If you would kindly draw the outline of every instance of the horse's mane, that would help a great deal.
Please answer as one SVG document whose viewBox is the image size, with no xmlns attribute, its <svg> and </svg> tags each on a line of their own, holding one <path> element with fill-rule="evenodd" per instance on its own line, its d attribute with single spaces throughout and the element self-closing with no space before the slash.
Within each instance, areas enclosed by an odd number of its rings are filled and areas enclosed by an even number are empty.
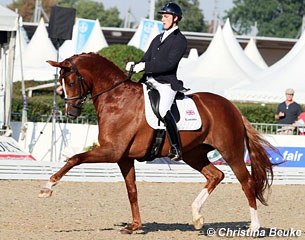
<svg viewBox="0 0 305 240">
<path fill-rule="evenodd" d="M 76 59 L 80 61 L 90 60 L 90 65 L 95 66 L 93 67 L 99 66 L 103 66 L 103 71 L 106 71 L 112 73 L 112 72 L 116 72 L 125 74 L 122 69 L 117 66 L 117 65 L 107 58 L 99 54 L 91 52 L 87 53 L 76 54 L 71 57 L 71 59 Z"/>
</svg>

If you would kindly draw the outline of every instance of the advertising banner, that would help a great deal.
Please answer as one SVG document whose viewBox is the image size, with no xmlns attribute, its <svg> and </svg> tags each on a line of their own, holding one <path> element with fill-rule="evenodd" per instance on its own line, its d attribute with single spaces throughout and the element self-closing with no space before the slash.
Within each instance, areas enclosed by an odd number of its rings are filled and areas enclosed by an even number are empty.
<svg viewBox="0 0 305 240">
<path fill-rule="evenodd" d="M 141 32 L 140 43 L 140 49 L 146 49 L 149 47 L 146 45 L 149 45 L 152 39 L 153 38 L 158 34 L 162 32 L 162 22 L 157 21 L 148 19 L 144 19 L 143 22 L 143 27 Z"/>
<path fill-rule="evenodd" d="M 78 26 L 76 46 L 76 51 L 77 53 L 81 53 L 81 52 L 89 38 L 90 35 L 93 29 L 95 24 L 95 20 L 91 20 L 87 19 L 78 18 Z"/>
<path fill-rule="evenodd" d="M 305 136 L 300 136 L 292 135 L 290 136 L 286 135 L 280 136 L 282 135 L 265 135 L 266 139 L 278 149 L 278 153 L 269 149 L 266 150 L 272 163 L 280 164 L 276 167 L 294 167 L 298 168 L 303 167 L 305 168 Z M 216 165 L 226 165 L 225 161 L 216 149 L 215 151 L 209 153 L 208 156 L 211 162 Z M 251 161 L 249 157 L 248 150 L 245 155 L 245 161 L 247 165 L 251 165 Z"/>
<path fill-rule="evenodd" d="M 146 51 L 148 48 L 151 42 L 156 36 L 162 32 L 162 28 L 163 28 L 162 22 L 154 20 L 146 19 L 142 19 L 136 32 L 131 39 L 128 44 L 129 45 L 133 46 L 142 50 L 142 51 Z"/>
<path fill-rule="evenodd" d="M 30 154 L 26 152 L 21 148 L 17 142 L 17 141 L 10 137 L 8 137 L 0 136 L 0 160 L 4 159 L 5 160 L 11 159 L 12 160 L 35 160 L 35 158 Z"/>
</svg>

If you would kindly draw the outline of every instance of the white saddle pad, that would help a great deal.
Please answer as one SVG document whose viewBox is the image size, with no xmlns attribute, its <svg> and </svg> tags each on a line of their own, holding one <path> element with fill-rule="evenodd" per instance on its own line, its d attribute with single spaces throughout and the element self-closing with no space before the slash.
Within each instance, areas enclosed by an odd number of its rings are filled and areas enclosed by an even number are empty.
<svg viewBox="0 0 305 240">
<path fill-rule="evenodd" d="M 200 128 L 202 124 L 200 116 L 196 106 L 194 102 L 191 98 L 187 97 L 186 97 L 182 100 L 176 100 L 180 115 L 180 119 L 177 125 L 178 130 L 196 130 Z M 158 119 L 154 113 L 152 109 L 146 85 L 142 84 L 143 85 L 143 89 L 145 102 L 145 113 L 146 119 L 150 127 L 154 129 L 165 129 L 165 128 L 164 124 L 160 121 Z"/>
</svg>

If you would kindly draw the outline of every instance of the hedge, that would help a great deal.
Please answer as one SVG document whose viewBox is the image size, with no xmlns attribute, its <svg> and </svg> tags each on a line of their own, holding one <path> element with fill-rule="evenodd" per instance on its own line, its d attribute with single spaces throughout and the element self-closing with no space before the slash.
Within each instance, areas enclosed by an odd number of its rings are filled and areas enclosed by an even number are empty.
<svg viewBox="0 0 305 240">
<path fill-rule="evenodd" d="M 40 90 L 33 92 L 33 97 L 27 99 L 28 121 L 41 121 L 41 115 L 51 115 L 53 108 L 53 88 L 42 90 Z M 127 62 L 132 61 L 136 62 L 140 60 L 144 53 L 140 50 L 132 46 L 114 44 L 98 52 L 98 53 L 112 61 L 124 71 Z M 243 115 L 247 117 L 250 122 L 265 123 L 275 123 L 274 116 L 277 106 L 277 104 L 266 104 L 266 105 L 251 103 L 241 103 L 235 102 L 235 105 L 239 108 Z M 21 91 L 21 82 L 17 82 L 13 84 L 12 121 L 20 121 L 23 107 L 23 103 Z M 82 116 L 89 118 L 91 123 L 96 123 L 96 116 L 94 107 L 91 101 L 87 101 L 83 107 Z M 56 100 L 59 111 L 64 111 L 64 103 L 62 99 L 57 96 Z M 25 81 L 26 88 L 32 86 L 40 85 L 47 82 Z M 138 81 L 141 77 L 143 73 L 133 74 L 132 81 Z"/>
</svg>

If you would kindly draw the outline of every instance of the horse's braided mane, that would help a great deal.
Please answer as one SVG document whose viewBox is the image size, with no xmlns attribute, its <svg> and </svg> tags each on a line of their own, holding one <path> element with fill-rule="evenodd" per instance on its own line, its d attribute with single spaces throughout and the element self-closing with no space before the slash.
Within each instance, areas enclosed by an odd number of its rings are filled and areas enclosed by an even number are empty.
<svg viewBox="0 0 305 240">
<path fill-rule="evenodd" d="M 122 73 L 122 69 L 120 69 L 117 65 L 107 58 L 99 54 L 92 52 L 88 52 L 90 53 L 82 53 L 73 55 L 70 59 L 73 59 L 81 57 L 88 57 L 94 59 L 96 59 L 98 61 L 103 61 L 103 63 L 102 63 L 105 67 L 105 69 L 113 69 L 117 71 L 121 71 Z"/>
</svg>

